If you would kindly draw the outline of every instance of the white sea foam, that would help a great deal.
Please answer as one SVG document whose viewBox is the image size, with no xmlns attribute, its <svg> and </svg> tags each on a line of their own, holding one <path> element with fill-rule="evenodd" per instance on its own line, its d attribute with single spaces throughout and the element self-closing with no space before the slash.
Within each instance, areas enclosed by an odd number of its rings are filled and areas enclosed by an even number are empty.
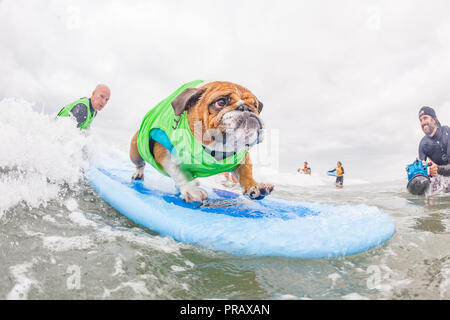
<svg viewBox="0 0 450 320">
<path fill-rule="evenodd" d="M 334 287 L 336 283 L 337 280 L 342 278 L 338 273 L 334 273 L 327 276 L 329 277 L 327 278 L 331 279 L 332 283 L 332 287 Z"/>
<path fill-rule="evenodd" d="M 342 299 L 347 300 L 368 300 L 370 299 L 357 293 L 351 293 L 343 296 L 342 295 Z"/>
<path fill-rule="evenodd" d="M 130 281 L 122 283 L 114 289 L 110 289 L 104 288 L 104 292 L 103 297 L 104 299 L 110 297 L 112 293 L 115 293 L 122 290 L 126 288 L 128 288 L 132 289 L 137 298 L 151 298 L 155 295 L 149 291 L 146 286 L 146 282 L 139 280 L 135 281 Z"/>
<path fill-rule="evenodd" d="M 275 297 L 276 300 L 312 300 L 311 298 L 303 297 L 301 298 L 294 295 L 289 294 L 285 294 L 283 295 L 278 296 L 280 297 Z"/>
<path fill-rule="evenodd" d="M 440 298 L 443 299 L 449 299 L 450 295 L 449 293 L 450 283 L 450 259 L 442 264 L 441 271 L 442 280 L 439 287 L 440 291 Z"/>
<path fill-rule="evenodd" d="M 112 242 L 117 241 L 117 238 L 122 238 L 131 243 L 135 243 L 144 247 L 151 248 L 158 251 L 179 256 L 180 254 L 180 249 L 191 247 L 188 245 L 179 243 L 168 237 L 157 237 L 150 235 L 144 231 L 140 229 L 136 228 L 130 229 L 114 228 L 107 226 L 98 229 L 97 238 L 103 241 L 108 241 Z"/>
<path fill-rule="evenodd" d="M 78 208 L 78 204 L 76 200 L 72 198 L 68 199 L 65 203 L 65 205 L 69 211 L 74 211 Z"/>
<path fill-rule="evenodd" d="M 88 249 L 94 247 L 93 241 L 86 236 L 65 237 L 55 236 L 49 236 L 47 237 L 43 237 L 43 246 L 51 251 L 59 252 L 75 250 L 79 250 Z"/>
<path fill-rule="evenodd" d="M 21 99 L 6 98 L 0 101 L 0 143 L 1 147 L 0 152 L 0 214 L 6 210 L 22 202 L 33 207 L 46 204 L 49 200 L 57 198 L 60 186 L 64 184 L 73 185 L 79 181 L 83 169 L 87 167 L 87 162 L 83 157 L 83 147 L 87 144 L 89 137 L 78 130 L 72 119 L 59 117 L 57 121 L 54 115 L 46 115 L 33 110 L 33 104 Z"/>
<path fill-rule="evenodd" d="M 172 265 L 171 268 L 172 271 L 175 272 L 179 272 L 186 271 L 186 268 L 174 265 Z"/>
<path fill-rule="evenodd" d="M 114 267 L 115 271 L 110 275 L 112 276 L 116 276 L 125 274 L 125 271 L 123 269 L 123 261 L 120 255 L 115 258 L 115 263 Z"/>
<path fill-rule="evenodd" d="M 93 221 L 88 219 L 82 212 L 78 211 L 74 211 L 69 214 L 69 219 L 73 222 L 83 227 L 95 227 L 98 225 Z"/>
</svg>

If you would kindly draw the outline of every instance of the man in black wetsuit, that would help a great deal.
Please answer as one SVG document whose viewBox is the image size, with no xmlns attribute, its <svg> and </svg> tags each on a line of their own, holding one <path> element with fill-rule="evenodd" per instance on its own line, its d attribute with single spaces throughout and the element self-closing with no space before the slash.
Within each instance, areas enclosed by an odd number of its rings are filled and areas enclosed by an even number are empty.
<svg viewBox="0 0 450 320">
<path fill-rule="evenodd" d="M 433 177 L 437 175 L 450 176 L 450 128 L 447 126 L 442 126 L 437 118 L 434 110 L 430 107 L 424 106 L 419 111 L 419 119 L 421 127 L 425 135 L 422 139 L 419 146 L 419 159 L 424 160 L 428 159 L 433 164 L 430 168 L 430 175 Z"/>
</svg>

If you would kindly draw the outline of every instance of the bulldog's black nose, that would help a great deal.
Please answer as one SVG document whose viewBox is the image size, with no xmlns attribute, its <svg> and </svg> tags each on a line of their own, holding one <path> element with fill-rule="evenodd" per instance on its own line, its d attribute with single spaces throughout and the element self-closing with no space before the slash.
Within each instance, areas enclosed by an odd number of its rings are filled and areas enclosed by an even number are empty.
<svg viewBox="0 0 450 320">
<path fill-rule="evenodd" d="M 243 104 L 239 105 L 236 109 L 238 111 L 247 111 L 251 112 L 252 110 L 249 106 L 245 104 Z"/>
</svg>

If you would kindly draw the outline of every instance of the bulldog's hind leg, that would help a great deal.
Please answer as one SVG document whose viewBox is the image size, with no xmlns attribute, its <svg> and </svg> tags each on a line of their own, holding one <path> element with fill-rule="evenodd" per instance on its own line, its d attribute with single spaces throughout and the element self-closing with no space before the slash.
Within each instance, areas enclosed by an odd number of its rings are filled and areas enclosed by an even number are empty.
<svg viewBox="0 0 450 320">
<path fill-rule="evenodd" d="M 154 152 L 155 161 L 161 165 L 165 172 L 167 172 L 174 181 L 176 185 L 179 189 L 181 194 L 181 198 L 188 202 L 201 202 L 208 198 L 208 193 L 203 189 L 198 186 L 199 184 L 196 180 L 188 181 L 180 168 L 179 164 L 177 162 L 176 158 L 172 157 L 172 156 L 168 150 L 158 143 L 155 143 Z"/>
<path fill-rule="evenodd" d="M 137 144 L 137 138 L 138 134 L 138 130 L 135 135 L 132 138 L 130 145 L 130 159 L 136 166 L 136 170 L 134 174 L 132 175 L 132 179 L 136 179 L 137 180 L 142 179 L 144 178 L 144 174 L 145 162 L 140 155 L 138 151 Z"/>
</svg>

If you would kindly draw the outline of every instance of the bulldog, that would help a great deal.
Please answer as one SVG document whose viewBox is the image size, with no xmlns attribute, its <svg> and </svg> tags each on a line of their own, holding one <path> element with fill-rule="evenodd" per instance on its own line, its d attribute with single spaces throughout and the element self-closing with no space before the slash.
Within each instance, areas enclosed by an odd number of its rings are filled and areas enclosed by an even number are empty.
<svg viewBox="0 0 450 320">
<path fill-rule="evenodd" d="M 208 198 L 207 192 L 198 186 L 197 178 L 231 171 L 239 181 L 245 195 L 252 199 L 261 199 L 270 194 L 275 187 L 271 184 L 256 182 L 253 177 L 249 149 L 263 140 L 263 121 L 259 117 L 264 105 L 249 90 L 237 84 L 221 81 L 205 83 L 199 80 L 186 84 L 147 113 L 140 128 L 132 138 L 130 146 L 130 158 L 137 168 L 131 179 L 143 179 L 145 163 L 149 163 L 162 173 L 171 177 L 180 191 L 181 198 L 188 202 L 202 202 Z"/>
</svg>

